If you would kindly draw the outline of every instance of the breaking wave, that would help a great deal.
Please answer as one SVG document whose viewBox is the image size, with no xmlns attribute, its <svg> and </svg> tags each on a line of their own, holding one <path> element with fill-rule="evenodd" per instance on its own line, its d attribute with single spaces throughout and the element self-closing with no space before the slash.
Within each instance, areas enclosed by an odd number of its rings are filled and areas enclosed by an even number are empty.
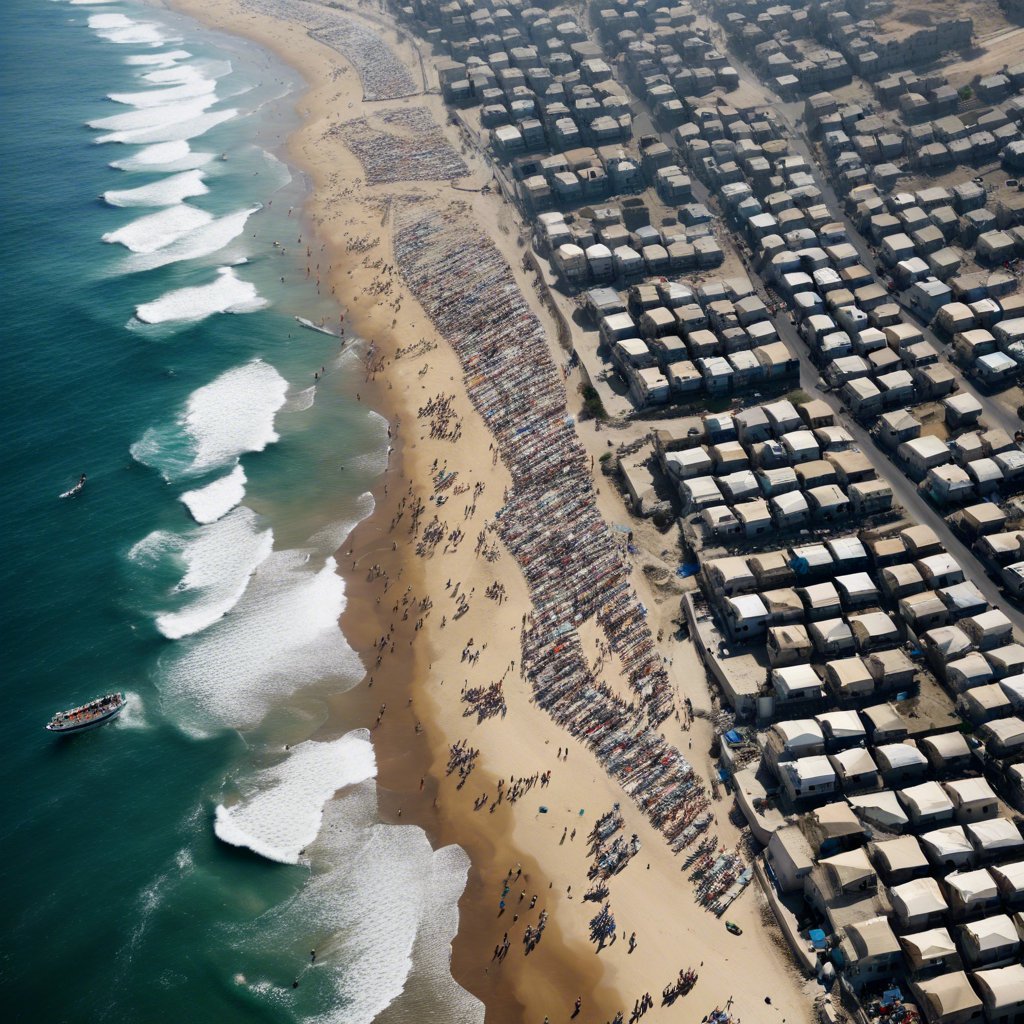
<svg viewBox="0 0 1024 1024">
<path fill-rule="evenodd" d="M 142 323 L 155 325 L 178 322 L 192 322 L 204 319 L 216 313 L 246 313 L 263 308 L 268 304 L 252 283 L 238 279 L 231 267 L 218 268 L 218 277 L 210 284 L 173 290 L 152 302 L 139 305 L 136 309 L 135 316 Z"/>
<path fill-rule="evenodd" d="M 375 777 L 377 772 L 374 753 L 367 730 L 357 730 L 331 742 L 305 741 L 292 748 L 287 757 L 277 765 L 259 772 L 245 788 L 250 792 L 242 801 L 229 807 L 217 805 L 214 832 L 223 841 L 231 845 L 245 847 L 268 859 L 282 863 L 295 864 L 309 844 L 315 840 L 320 830 L 325 803 L 340 789 Z"/>
</svg>

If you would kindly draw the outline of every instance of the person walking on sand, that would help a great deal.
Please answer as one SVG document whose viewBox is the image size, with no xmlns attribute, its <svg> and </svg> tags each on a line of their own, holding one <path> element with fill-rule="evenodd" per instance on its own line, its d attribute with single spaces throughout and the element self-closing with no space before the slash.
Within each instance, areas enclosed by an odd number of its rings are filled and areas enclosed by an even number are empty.
<svg viewBox="0 0 1024 1024">
<path fill-rule="evenodd" d="M 582 996 L 577 996 L 574 1006 L 574 1010 L 571 1016 L 573 1018 L 577 1017 L 581 1011 L 582 1000 Z"/>
</svg>

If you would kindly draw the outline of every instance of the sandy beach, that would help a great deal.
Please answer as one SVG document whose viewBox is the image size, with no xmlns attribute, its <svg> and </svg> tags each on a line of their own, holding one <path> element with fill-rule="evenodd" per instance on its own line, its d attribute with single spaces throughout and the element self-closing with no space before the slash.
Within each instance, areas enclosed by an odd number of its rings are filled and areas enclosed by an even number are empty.
<svg viewBox="0 0 1024 1024">
<path fill-rule="evenodd" d="M 725 915 L 744 929 L 737 937 L 695 901 L 694 888 L 665 835 L 624 791 L 591 746 L 583 745 L 537 702 L 522 665 L 527 618 L 537 612 L 527 580 L 497 527 L 514 476 L 467 390 L 465 362 L 435 325 L 396 266 L 395 235 L 431 210 L 487 236 L 509 265 L 511 279 L 546 332 L 549 365 L 561 373 L 569 355 L 557 346 L 557 326 L 526 269 L 517 213 L 495 193 L 479 191 L 492 177 L 484 159 L 465 145 L 435 90 L 429 53 L 392 28 L 385 13 L 357 5 L 324 9 L 308 3 L 174 0 L 174 6 L 208 24 L 265 45 L 302 73 L 309 87 L 296 103 L 303 122 L 287 146 L 292 162 L 310 176 L 313 193 L 305 216 L 319 252 L 319 281 L 345 307 L 345 330 L 371 343 L 359 398 L 391 422 L 394 451 L 375 492 L 376 512 L 356 529 L 337 556 L 349 597 L 341 627 L 367 666 L 368 681 L 336 699 L 325 736 L 363 725 L 371 729 L 378 759 L 382 814 L 424 826 L 435 845 L 459 843 L 472 861 L 451 962 L 455 979 L 486 1003 L 488 1020 L 567 1021 L 581 996 L 580 1021 L 606 1022 L 650 992 L 658 1020 L 695 1021 L 729 1000 L 737 1021 L 812 1021 L 813 991 L 795 969 L 756 888 L 749 886 Z M 712 798 L 710 696 L 691 641 L 673 638 L 679 610 L 676 584 L 640 570 L 644 558 L 656 558 L 657 535 L 643 538 L 630 579 L 658 642 L 672 710 L 648 731 L 692 763 L 721 847 L 732 850 L 742 841 L 726 802 Z M 600 902 L 582 899 L 590 884 L 587 834 L 616 803 L 621 804 L 623 837 L 636 836 L 640 848 Z M 358 70 L 336 47 L 343 35 L 322 31 L 341 15 L 387 48 L 407 73 L 394 98 L 366 99 L 389 88 L 364 66 Z M 595 616 L 578 626 L 580 648 L 623 703 L 632 698 L 624 658 L 609 654 Z M 581 451 L 593 467 L 608 446 L 607 432 L 579 419 L 578 375 L 568 369 L 564 395 Z M 620 497 L 597 470 L 592 506 L 608 526 L 631 526 Z M 403 157 L 389 137 L 433 145 L 439 177 Z M 691 966 L 700 973 L 693 991 L 661 1010 L 662 990 Z M 587 934 L 604 901 L 615 915 L 615 934 L 599 949 Z M 540 927 L 543 912 L 546 924 L 531 950 L 523 935 Z M 463 698 L 476 687 L 482 690 L 477 706 Z M 459 744 L 479 755 L 451 758 Z M 466 171 L 452 185 L 452 169 L 461 161 Z M 679 714 L 687 697 L 698 716 Z M 507 955 L 494 955 L 508 937 Z"/>
</svg>

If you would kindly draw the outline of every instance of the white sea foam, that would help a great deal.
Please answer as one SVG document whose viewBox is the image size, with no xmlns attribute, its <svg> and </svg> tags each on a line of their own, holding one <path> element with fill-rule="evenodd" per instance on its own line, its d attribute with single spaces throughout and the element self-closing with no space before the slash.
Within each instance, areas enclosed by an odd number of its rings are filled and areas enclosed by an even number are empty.
<svg viewBox="0 0 1024 1024">
<path fill-rule="evenodd" d="M 149 728 L 150 724 L 141 695 L 135 692 L 125 691 L 126 703 L 125 708 L 113 724 L 119 729 L 126 729 L 139 730 Z"/>
<path fill-rule="evenodd" d="M 234 728 L 252 728 L 262 720 L 268 708 L 283 697 L 315 682 L 334 676 L 347 678 L 351 685 L 363 674 L 362 665 L 337 626 L 345 605 L 344 581 L 336 572 L 336 563 L 330 558 L 318 572 L 310 563 L 308 554 L 298 551 L 273 552 L 253 578 L 231 615 L 175 648 L 163 659 L 161 686 L 165 699 L 174 702 L 176 717 L 190 717 Z"/>
<path fill-rule="evenodd" d="M 176 62 L 164 67 L 158 67 L 141 75 L 142 81 L 155 86 L 180 85 L 205 80 L 218 80 L 232 74 L 233 66 L 229 59 L 204 58 L 185 63 Z"/>
<path fill-rule="evenodd" d="M 226 110 L 211 111 L 183 120 L 178 120 L 177 113 L 172 123 L 159 122 L 147 127 L 113 132 L 97 137 L 95 141 L 100 144 L 113 142 L 142 145 L 163 142 L 183 141 L 202 136 L 216 126 L 237 116 L 238 112 L 234 107 Z M 152 113 L 169 110 L 169 107 L 153 108 Z M 194 104 L 203 101 L 189 101 Z M 144 113 L 140 111 L 132 113 Z"/>
<path fill-rule="evenodd" d="M 159 470 L 166 480 L 174 480 L 202 474 L 218 468 L 234 465 L 242 454 L 262 450 L 279 437 L 274 429 L 275 415 L 284 403 L 288 385 L 273 366 L 257 359 L 225 372 L 209 384 L 193 392 L 181 413 L 171 425 L 148 429 L 142 439 L 131 447 L 131 453 L 136 460 Z"/>
<path fill-rule="evenodd" d="M 316 1024 L 369 1024 L 412 987 L 410 998 L 443 1007 L 445 1024 L 483 1024 L 484 1006 L 454 982 L 450 974 L 450 944 L 458 922 L 457 902 L 465 887 L 469 862 L 463 850 L 452 845 L 433 852 L 424 832 L 417 827 L 377 824 L 374 783 L 366 781 L 326 805 L 319 838 L 306 849 L 314 873 L 298 895 L 284 905 L 275 907 L 237 935 L 240 948 L 251 948 L 254 941 L 269 949 L 288 949 L 296 934 L 332 937 L 317 942 L 317 959 L 303 983 L 324 989 Z M 256 979 L 249 987 L 252 993 L 270 1002 L 281 989 Z M 410 1006 L 400 1019 L 421 1020 L 422 1004 Z"/>
<path fill-rule="evenodd" d="M 133 66 L 153 66 L 158 67 L 165 66 L 169 67 L 179 61 L 189 58 L 193 55 L 188 51 L 179 49 L 157 53 L 152 53 L 128 56 L 124 58 L 124 63 Z"/>
<path fill-rule="evenodd" d="M 194 519 L 201 524 L 208 524 L 216 521 L 241 502 L 245 494 L 246 475 L 243 468 L 239 463 L 229 474 L 214 481 L 204 487 L 185 492 L 180 497 Z"/>
<path fill-rule="evenodd" d="M 168 245 L 203 225 L 209 224 L 214 219 L 210 213 L 180 202 L 159 212 L 143 216 L 114 231 L 106 233 L 101 237 L 104 242 L 121 244 L 134 253 L 151 253 Z"/>
<path fill-rule="evenodd" d="M 115 132 L 126 132 L 131 130 L 157 128 L 191 120 L 201 114 L 216 102 L 216 96 L 207 95 L 167 104 L 161 107 L 130 110 L 89 121 L 87 126 L 96 130 Z"/>
<path fill-rule="evenodd" d="M 328 553 L 336 552 L 340 548 L 356 526 L 371 515 L 375 509 L 375 502 L 371 492 L 363 492 L 358 498 L 355 518 L 351 520 L 343 520 L 324 527 L 311 537 L 308 544 L 316 550 Z"/>
<path fill-rule="evenodd" d="M 145 271 L 185 260 L 194 260 L 217 253 L 243 232 L 247 220 L 259 207 L 228 214 L 198 226 L 192 230 L 177 237 L 171 243 L 161 247 L 156 251 L 133 256 L 128 262 L 127 267 L 130 271 Z"/>
<path fill-rule="evenodd" d="M 183 534 L 155 531 L 133 548 L 129 556 L 137 563 L 154 567 L 170 563 L 184 568 L 182 576 L 171 592 L 178 606 L 155 616 L 155 624 L 160 633 L 171 640 L 201 632 L 228 613 L 239 601 L 253 572 L 270 555 L 273 544 L 272 530 L 259 528 L 257 515 L 243 505 L 218 521 Z"/>
<path fill-rule="evenodd" d="M 123 14 L 97 14 L 89 17 L 88 25 L 98 36 L 114 43 L 123 45 L 134 44 L 159 44 L 167 40 L 156 23 L 134 21 Z"/>
<path fill-rule="evenodd" d="M 214 158 L 213 152 L 193 152 L 186 140 L 169 142 L 154 144 L 141 149 L 132 156 L 123 160 L 111 162 L 110 167 L 127 171 L 182 171 L 201 167 Z"/>
<path fill-rule="evenodd" d="M 107 204 L 117 207 L 160 207 L 178 204 L 191 197 L 206 194 L 209 190 L 203 181 L 204 176 L 202 171 L 197 169 L 179 173 L 137 188 L 124 190 L 108 190 L 103 197 Z"/>
<path fill-rule="evenodd" d="M 198 75 L 190 81 L 164 88 L 153 88 L 137 92 L 125 93 L 111 93 L 106 97 L 113 102 L 139 109 L 148 109 L 206 96 L 215 92 L 217 81 Z"/>
<path fill-rule="evenodd" d="M 286 758 L 274 767 L 261 771 L 246 787 L 248 793 L 242 801 L 229 807 L 220 804 L 215 811 L 215 834 L 229 845 L 245 847 L 268 859 L 294 865 L 319 833 L 325 804 L 339 789 L 375 778 L 377 771 L 373 748 L 367 730 L 356 730 L 332 742 L 305 741 L 292 748 Z"/>
<path fill-rule="evenodd" d="M 299 412 L 306 411 L 314 405 L 316 393 L 316 385 L 312 385 L 289 397 L 285 410 L 292 412 Z"/>
<path fill-rule="evenodd" d="M 218 276 L 215 281 L 207 285 L 179 289 L 167 293 L 155 301 L 137 306 L 135 316 L 141 323 L 154 324 L 198 321 L 216 313 L 243 313 L 263 308 L 268 303 L 259 294 L 255 285 L 238 278 L 230 267 L 218 268 Z"/>
</svg>

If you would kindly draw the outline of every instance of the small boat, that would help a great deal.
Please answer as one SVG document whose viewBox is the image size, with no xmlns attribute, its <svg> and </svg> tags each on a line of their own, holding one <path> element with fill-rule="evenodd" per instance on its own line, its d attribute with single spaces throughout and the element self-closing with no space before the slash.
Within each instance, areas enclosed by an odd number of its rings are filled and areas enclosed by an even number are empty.
<svg viewBox="0 0 1024 1024">
<path fill-rule="evenodd" d="M 339 336 L 335 332 L 322 324 L 317 324 L 301 316 L 295 316 L 295 320 L 302 326 L 308 329 L 335 337 Z"/>
<path fill-rule="evenodd" d="M 59 499 L 65 499 L 77 496 L 84 488 L 87 477 L 86 473 L 82 473 L 77 483 L 71 488 L 59 495 Z"/>
<path fill-rule="evenodd" d="M 47 731 L 60 734 L 68 734 L 80 732 L 98 727 L 115 718 L 122 712 L 127 702 L 123 693 L 111 693 L 78 707 L 56 713 L 45 727 Z"/>
<path fill-rule="evenodd" d="M 735 935 L 742 935 L 742 928 L 734 922 L 730 921 L 726 921 L 725 926 L 727 930 L 731 933 Z"/>
</svg>

